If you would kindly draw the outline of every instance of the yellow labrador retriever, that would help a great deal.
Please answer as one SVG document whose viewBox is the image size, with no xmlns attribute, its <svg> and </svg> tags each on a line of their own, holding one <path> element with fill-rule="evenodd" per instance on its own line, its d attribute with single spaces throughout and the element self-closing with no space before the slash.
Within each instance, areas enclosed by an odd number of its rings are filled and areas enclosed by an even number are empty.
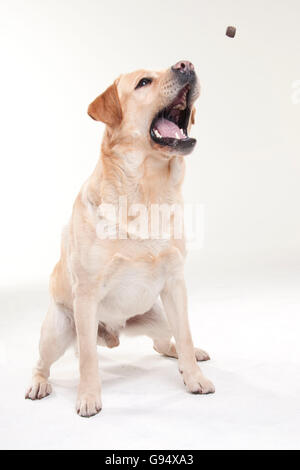
<svg viewBox="0 0 300 470">
<path fill-rule="evenodd" d="M 194 348 L 188 321 L 186 289 L 183 272 L 185 253 L 184 236 L 176 236 L 175 213 L 171 212 L 170 220 L 172 227 L 168 236 L 155 228 L 155 222 L 161 222 L 161 212 L 156 207 L 182 207 L 181 187 L 184 176 L 184 156 L 193 150 L 196 140 L 187 135 L 194 120 L 194 103 L 199 95 L 199 84 L 193 65 L 187 61 L 180 61 L 172 67 L 160 72 L 141 70 L 121 76 L 102 94 L 89 105 L 88 114 L 94 119 L 106 124 L 100 158 L 93 173 L 83 186 L 75 202 L 71 219 L 62 236 L 61 257 L 52 274 L 50 282 L 50 306 L 42 327 L 40 342 L 40 358 L 33 372 L 32 383 L 25 396 L 32 400 L 44 398 L 52 392 L 48 379 L 51 366 L 77 338 L 80 367 L 80 379 L 76 408 L 79 415 L 86 417 L 94 415 L 101 410 L 101 385 L 98 368 L 97 343 L 113 348 L 119 344 L 119 334 L 148 335 L 153 341 L 154 349 L 163 355 L 178 358 L 183 380 L 189 392 L 203 394 L 214 393 L 214 385 L 205 378 L 196 361 L 210 359 L 206 352 Z"/>
</svg>

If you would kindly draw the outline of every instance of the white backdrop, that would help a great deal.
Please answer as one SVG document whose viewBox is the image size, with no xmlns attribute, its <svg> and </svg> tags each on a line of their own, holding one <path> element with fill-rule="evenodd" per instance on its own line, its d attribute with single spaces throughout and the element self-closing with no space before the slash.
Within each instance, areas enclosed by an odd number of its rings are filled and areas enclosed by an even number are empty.
<svg viewBox="0 0 300 470">
<path fill-rule="evenodd" d="M 271 382 L 264 385 L 264 389 L 277 387 L 275 364 L 284 354 L 289 362 L 280 368 L 289 371 L 282 379 L 291 393 L 299 391 L 299 364 L 291 371 L 291 362 L 300 355 L 295 332 L 299 330 L 300 232 L 299 202 L 300 198 L 300 30 L 299 25 L 300 5 L 298 0 L 209 0 L 162 1 L 112 0 L 0 0 L 0 32 L 1 74 L 0 99 L 1 211 L 0 280 L 2 288 L 0 352 L 11 358 L 12 364 L 19 365 L 10 348 L 21 340 L 23 330 L 32 332 L 32 340 L 26 339 L 28 361 L 23 366 L 29 374 L 39 327 L 48 299 L 43 293 L 43 301 L 35 301 L 36 285 L 43 289 L 59 255 L 60 233 L 70 214 L 73 201 L 82 183 L 90 174 L 98 158 L 103 126 L 91 120 L 86 113 L 87 105 L 121 73 L 140 68 L 159 69 L 168 67 L 180 59 L 188 59 L 194 63 L 202 85 L 193 133 L 198 139 L 196 150 L 187 159 L 185 201 L 203 204 L 205 209 L 205 238 L 202 250 L 193 252 L 188 259 L 187 274 L 191 300 L 191 320 L 195 327 L 198 308 L 211 319 L 201 319 L 202 335 L 219 360 L 211 374 L 218 384 L 218 370 L 224 370 L 224 356 L 240 371 L 242 366 L 234 360 L 237 356 L 258 361 L 263 353 L 270 360 L 260 370 L 262 377 L 272 376 Z M 250 440 L 232 441 L 222 440 L 222 428 L 214 444 L 214 432 L 207 433 L 206 447 L 260 444 L 279 446 L 294 442 L 292 437 L 284 444 L 276 434 L 275 442 L 263 431 L 259 420 Z M 7 311 L 18 323 L 20 336 L 11 341 L 15 333 L 7 321 Z M 225 36 L 226 25 L 236 25 L 237 33 L 233 40 Z M 190 435 L 190 441 L 175 443 L 180 447 L 198 444 Z M 138 445 L 163 445 L 144 438 Z M 13 447 L 14 429 L 9 433 L 7 446 Z M 250 400 L 248 420 L 257 405 Z M 240 429 L 231 426 L 231 431 L 241 437 Z M 294 416 L 293 402 L 289 401 L 290 415 Z M 59 445 L 53 433 L 52 447 Z M 34 321 L 30 315 L 35 308 L 37 313 Z M 226 389 L 228 377 L 221 375 Z M 118 447 L 130 445 L 119 440 Z M 23 391 L 23 381 L 18 387 L 18 393 Z M 34 435 L 27 445 L 34 446 Z M 71 407 L 73 398 L 63 405 Z M 292 431 L 296 425 L 294 421 L 288 428 Z M 20 414 L 25 405 L 20 401 Z M 2 362 L 7 369 L 7 358 Z M 22 445 L 22 438 L 15 445 Z"/>
<path fill-rule="evenodd" d="M 102 125 L 91 120 L 86 113 L 87 105 L 121 73 L 143 67 L 153 69 L 165 68 L 184 58 L 193 60 L 202 84 L 202 96 L 198 102 L 196 125 L 193 132 L 198 139 L 196 151 L 189 157 L 185 189 L 186 201 L 203 203 L 205 207 L 205 242 L 203 252 L 198 254 L 206 268 L 217 262 L 229 267 L 238 263 L 273 263 L 290 266 L 299 263 L 300 249 L 299 185 L 300 165 L 300 87 L 293 89 L 300 77 L 300 35 L 299 20 L 300 6 L 298 1 L 185 1 L 182 8 L 174 0 L 146 4 L 136 1 L 73 0 L 7 1 L 0 2 L 1 60 L 1 213 L 2 217 L 1 244 L 1 284 L 12 285 L 18 283 L 45 282 L 58 256 L 60 229 L 69 217 L 73 201 L 83 181 L 91 173 L 99 154 Z M 225 28 L 229 23 L 237 26 L 236 39 L 225 37 Z"/>
</svg>

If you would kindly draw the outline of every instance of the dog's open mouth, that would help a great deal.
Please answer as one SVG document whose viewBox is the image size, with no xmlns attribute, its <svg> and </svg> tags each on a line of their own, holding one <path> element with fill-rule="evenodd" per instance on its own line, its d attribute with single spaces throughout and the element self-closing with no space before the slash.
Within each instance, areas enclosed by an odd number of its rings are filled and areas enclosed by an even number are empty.
<svg viewBox="0 0 300 470">
<path fill-rule="evenodd" d="M 182 153 L 190 151 L 195 144 L 196 140 L 188 136 L 187 132 L 191 111 L 189 104 L 190 85 L 186 84 L 181 90 L 171 104 L 159 112 L 155 117 L 151 124 L 150 133 L 152 140 L 162 146 L 166 146 L 180 150 Z"/>
</svg>

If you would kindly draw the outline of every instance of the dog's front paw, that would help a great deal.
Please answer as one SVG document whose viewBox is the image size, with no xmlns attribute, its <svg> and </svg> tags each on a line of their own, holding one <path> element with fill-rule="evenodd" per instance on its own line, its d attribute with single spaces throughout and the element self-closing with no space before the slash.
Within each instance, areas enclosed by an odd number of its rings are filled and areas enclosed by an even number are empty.
<svg viewBox="0 0 300 470">
<path fill-rule="evenodd" d="M 215 392 L 215 388 L 212 382 L 205 377 L 202 373 L 200 369 L 197 370 L 191 373 L 187 373 L 183 372 L 183 376 L 184 382 L 188 391 L 191 393 L 196 394 L 208 394 L 213 393 Z"/>
<path fill-rule="evenodd" d="M 46 397 L 51 394 L 52 390 L 52 389 L 51 385 L 47 382 L 48 381 L 42 378 L 38 380 L 34 380 L 32 384 L 28 389 L 25 395 L 26 400 L 27 399 L 34 400 L 39 400 Z"/>
<path fill-rule="evenodd" d="M 102 407 L 101 397 L 100 393 L 94 392 L 83 392 L 78 395 L 78 396 L 76 404 L 76 409 L 78 414 L 82 417 L 89 417 L 93 416 L 97 414 L 101 411 Z"/>
</svg>

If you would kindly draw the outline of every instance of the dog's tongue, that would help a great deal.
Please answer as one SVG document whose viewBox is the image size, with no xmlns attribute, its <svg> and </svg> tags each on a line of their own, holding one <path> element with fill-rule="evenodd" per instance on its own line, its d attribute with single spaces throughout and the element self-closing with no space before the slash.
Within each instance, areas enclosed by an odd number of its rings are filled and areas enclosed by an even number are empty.
<svg viewBox="0 0 300 470">
<path fill-rule="evenodd" d="M 169 137 L 171 138 L 182 139 L 186 137 L 183 131 L 173 122 L 164 118 L 161 118 L 156 121 L 154 131 L 157 130 L 161 137 Z"/>
</svg>

